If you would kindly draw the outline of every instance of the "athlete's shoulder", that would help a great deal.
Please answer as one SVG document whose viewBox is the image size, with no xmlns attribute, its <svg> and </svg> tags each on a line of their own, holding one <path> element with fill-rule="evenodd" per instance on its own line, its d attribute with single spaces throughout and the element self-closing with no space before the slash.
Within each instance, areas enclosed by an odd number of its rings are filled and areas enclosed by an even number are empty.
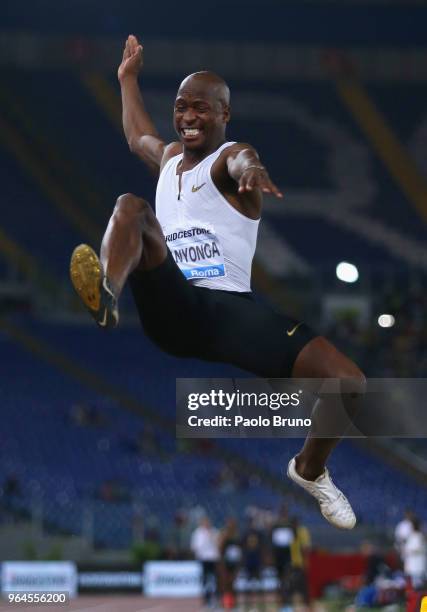
<svg viewBox="0 0 427 612">
<path fill-rule="evenodd" d="M 228 162 L 236 157 L 242 151 L 248 150 L 253 151 L 257 154 L 254 148 L 251 144 L 240 142 L 231 142 L 230 145 L 224 148 L 223 149 L 218 157 L 215 162 L 212 169 L 213 175 L 218 176 L 222 174 L 228 174 Z"/>
<path fill-rule="evenodd" d="M 237 153 L 243 150 L 248 150 L 246 149 L 255 150 L 253 146 L 248 143 L 242 142 L 233 142 L 221 152 L 223 153 L 221 154 L 227 154 L 229 155 L 233 153 Z"/>
<path fill-rule="evenodd" d="M 166 164 L 169 160 L 182 152 L 182 143 L 176 141 L 168 144 L 164 147 L 163 155 L 161 160 L 160 169 L 160 173 Z"/>
<path fill-rule="evenodd" d="M 222 164 L 226 163 L 229 158 L 233 158 L 237 156 L 241 151 L 248 150 L 256 152 L 253 146 L 248 143 L 240 142 L 233 142 L 235 143 L 230 143 L 230 145 L 224 148 L 219 156 L 217 161 L 219 166 Z"/>
</svg>

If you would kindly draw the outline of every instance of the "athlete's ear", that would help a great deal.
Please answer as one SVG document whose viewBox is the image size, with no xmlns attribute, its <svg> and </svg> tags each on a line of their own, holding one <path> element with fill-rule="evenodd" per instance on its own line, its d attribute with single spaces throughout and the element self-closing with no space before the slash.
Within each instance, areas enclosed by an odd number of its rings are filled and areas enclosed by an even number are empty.
<svg viewBox="0 0 427 612">
<path fill-rule="evenodd" d="M 230 105 L 223 105 L 223 119 L 224 123 L 228 123 L 230 121 L 231 115 L 231 109 Z"/>
</svg>

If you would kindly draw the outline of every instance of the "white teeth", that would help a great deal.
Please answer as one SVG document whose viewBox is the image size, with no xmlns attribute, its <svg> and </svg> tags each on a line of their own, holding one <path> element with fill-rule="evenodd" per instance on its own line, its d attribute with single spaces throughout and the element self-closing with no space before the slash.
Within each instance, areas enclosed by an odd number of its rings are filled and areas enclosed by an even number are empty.
<svg viewBox="0 0 427 612">
<path fill-rule="evenodd" d="M 185 136 L 195 136 L 199 134 L 199 129 L 192 129 L 184 128 L 183 131 Z"/>
</svg>

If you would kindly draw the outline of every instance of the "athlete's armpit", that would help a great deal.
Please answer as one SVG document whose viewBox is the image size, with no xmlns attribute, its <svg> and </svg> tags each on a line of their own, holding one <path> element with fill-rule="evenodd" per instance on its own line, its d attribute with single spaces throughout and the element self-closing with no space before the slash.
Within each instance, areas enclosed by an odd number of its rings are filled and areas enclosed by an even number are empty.
<svg viewBox="0 0 427 612">
<path fill-rule="evenodd" d="M 182 151 L 182 143 L 175 141 L 163 146 L 163 155 L 160 164 L 160 172 L 161 172 L 166 163 L 173 157 L 181 153 Z"/>
<path fill-rule="evenodd" d="M 166 146 L 164 142 L 158 137 L 151 135 L 145 135 L 136 139 L 129 141 L 129 147 L 131 152 L 139 157 L 148 167 L 153 174 L 158 175 L 159 173 Z"/>
</svg>

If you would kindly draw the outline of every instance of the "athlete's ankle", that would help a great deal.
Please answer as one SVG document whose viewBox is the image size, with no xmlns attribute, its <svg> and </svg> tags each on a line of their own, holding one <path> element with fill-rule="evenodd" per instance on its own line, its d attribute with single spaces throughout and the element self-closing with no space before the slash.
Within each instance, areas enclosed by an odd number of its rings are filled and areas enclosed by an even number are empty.
<svg viewBox="0 0 427 612">
<path fill-rule="evenodd" d="M 109 289 L 113 292 L 115 298 L 118 299 L 120 295 L 124 285 L 124 283 L 121 278 L 122 274 L 121 272 L 115 270 L 114 266 L 106 254 L 102 252 L 102 248 L 99 256 L 104 276 L 107 281 Z"/>
<path fill-rule="evenodd" d="M 106 275 L 106 277 L 108 284 L 109 288 L 112 292 L 113 293 L 116 300 L 117 302 L 122 291 L 122 287 L 120 285 L 110 278 L 110 276 Z"/>
<path fill-rule="evenodd" d="M 118 300 L 122 290 L 123 286 L 117 279 L 112 271 L 107 268 L 104 263 L 103 267 L 104 273 L 105 280 L 106 279 L 109 290 L 113 293 L 116 300 Z"/>
<path fill-rule="evenodd" d="M 297 474 L 302 478 L 309 481 L 314 481 L 324 472 L 325 466 L 316 464 L 312 461 L 307 461 L 301 456 L 297 455 L 295 458 L 295 465 Z"/>
</svg>

